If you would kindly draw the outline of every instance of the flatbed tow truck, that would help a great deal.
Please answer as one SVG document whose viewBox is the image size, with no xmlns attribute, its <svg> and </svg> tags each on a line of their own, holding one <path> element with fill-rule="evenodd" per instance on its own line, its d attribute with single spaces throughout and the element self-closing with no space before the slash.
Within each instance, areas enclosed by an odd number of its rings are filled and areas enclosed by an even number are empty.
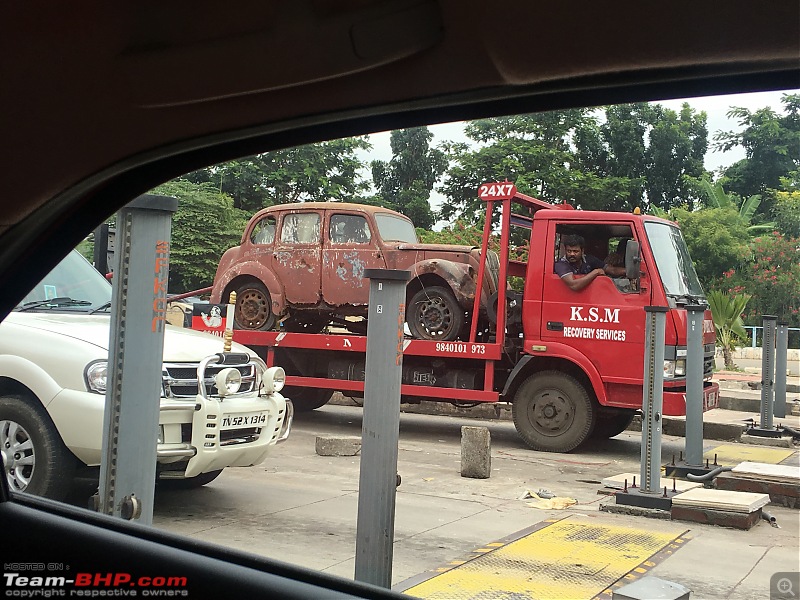
<svg viewBox="0 0 800 600">
<path fill-rule="evenodd" d="M 664 415 L 685 415 L 686 305 L 707 304 L 679 228 L 673 223 L 650 215 L 578 210 L 567 204 L 551 204 L 520 193 L 512 182 L 481 184 L 478 195 L 487 204 L 481 251 L 482 258 L 490 252 L 490 237 L 499 235 L 499 269 L 496 295 L 475 294 L 472 314 L 490 317 L 469 319 L 463 340 L 443 341 L 404 338 L 401 395 L 403 402 L 429 400 L 465 404 L 510 402 L 517 432 L 533 450 L 560 452 L 573 450 L 591 438 L 613 437 L 625 429 L 641 406 L 645 347 L 645 306 L 667 306 L 663 406 Z M 363 396 L 367 337 L 344 332 L 300 333 L 280 331 L 234 330 L 234 340 L 255 350 L 269 366 L 280 365 L 287 371 L 286 395 L 293 400 L 296 411 L 316 409 L 329 401 L 335 390 L 354 397 Z M 624 239 L 626 278 L 599 277 L 581 291 L 570 290 L 554 271 L 554 264 L 564 254 L 563 236 L 576 233 L 586 239 L 586 251 L 602 260 Z M 704 411 L 719 406 L 719 387 L 712 381 L 715 335 L 710 309 L 705 311 L 703 325 Z M 510 259 L 512 226 L 527 231 L 527 260 Z M 475 281 L 483 282 L 487 260 L 482 260 Z M 512 277 L 523 286 L 521 291 L 512 290 L 508 283 Z M 497 211 L 501 220 L 496 232 L 491 224 Z"/>
</svg>

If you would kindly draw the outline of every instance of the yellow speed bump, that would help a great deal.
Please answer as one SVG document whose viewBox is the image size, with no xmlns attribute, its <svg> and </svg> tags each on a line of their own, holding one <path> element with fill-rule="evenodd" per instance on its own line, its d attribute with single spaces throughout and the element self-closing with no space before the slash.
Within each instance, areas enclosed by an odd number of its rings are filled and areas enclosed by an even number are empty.
<svg viewBox="0 0 800 600">
<path fill-rule="evenodd" d="M 435 600 L 485 600 L 515 598 L 566 599 L 593 598 L 627 575 L 633 578 L 641 576 L 636 569 L 646 572 L 650 568 L 646 561 L 679 537 L 685 529 L 664 532 L 598 524 L 595 519 L 582 516 L 572 516 L 548 525 L 486 553 L 487 545 L 477 557 L 404 590 L 408 595 Z"/>
</svg>

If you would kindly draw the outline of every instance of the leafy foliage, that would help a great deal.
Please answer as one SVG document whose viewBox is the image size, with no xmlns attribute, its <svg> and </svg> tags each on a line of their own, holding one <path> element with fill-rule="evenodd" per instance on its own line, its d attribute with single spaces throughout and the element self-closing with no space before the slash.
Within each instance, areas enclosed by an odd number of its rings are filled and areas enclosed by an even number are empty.
<svg viewBox="0 0 800 600">
<path fill-rule="evenodd" d="M 732 294 L 716 290 L 708 293 L 708 300 L 716 332 L 716 338 L 717 345 L 723 348 L 726 370 L 735 368 L 731 352 L 734 348 L 736 341 L 746 339 L 747 335 L 743 325 L 742 314 L 751 296 L 747 294 Z"/>
<path fill-rule="evenodd" d="M 800 168 L 800 94 L 786 94 L 781 97 L 785 113 L 781 115 L 771 108 L 767 107 L 754 111 L 739 107 L 732 107 L 727 114 L 731 118 L 737 119 L 739 124 L 743 129 L 739 132 L 718 132 L 714 137 L 716 149 L 726 151 L 738 146 L 745 150 L 745 158 L 724 169 L 720 182 L 730 191 L 740 196 L 745 197 L 763 193 L 768 189 L 780 189 L 782 177 Z M 769 216 L 771 206 L 762 206 L 760 211 Z"/>
<path fill-rule="evenodd" d="M 364 136 L 334 140 L 265 153 L 221 164 L 187 174 L 182 179 L 197 183 L 210 183 L 221 193 L 227 194 L 233 198 L 234 207 L 251 212 L 276 204 L 304 201 L 349 200 L 368 188 L 368 184 L 360 180 L 359 172 L 363 165 L 356 155 L 357 150 L 372 147 Z"/>
<path fill-rule="evenodd" d="M 430 229 L 436 220 L 429 203 L 430 195 L 433 187 L 447 167 L 447 159 L 443 150 L 430 148 L 433 135 L 426 126 L 391 132 L 390 141 L 393 156 L 389 162 L 375 160 L 371 164 L 373 181 L 378 193 L 377 204 L 393 209 L 408 216 L 416 226 L 425 229 Z"/>
<path fill-rule="evenodd" d="M 746 254 L 736 267 L 726 270 L 714 284 L 714 288 L 734 294 L 747 292 L 753 296 L 748 312 L 744 316 L 747 323 L 760 326 L 763 315 L 774 315 L 796 327 L 800 324 L 800 240 L 774 233 L 753 239 L 749 242 Z"/>
<path fill-rule="evenodd" d="M 671 213 L 680 225 L 696 270 L 701 283 L 705 289 L 709 289 L 710 285 L 719 278 L 719 274 L 737 266 L 747 251 L 748 233 L 737 211 L 733 207 L 704 209 L 692 212 L 682 208 L 674 209 Z"/>
<path fill-rule="evenodd" d="M 756 224 L 752 224 L 753 218 L 763 198 L 759 195 L 751 196 L 740 200 L 737 196 L 725 192 L 721 183 L 713 184 L 705 178 L 700 181 L 700 186 L 706 196 L 707 203 L 713 207 L 720 208 L 728 208 L 738 210 L 739 217 L 751 235 L 758 235 L 764 232 L 772 231 L 776 224 L 773 222 Z"/>
<path fill-rule="evenodd" d="M 800 191 L 776 191 L 773 206 L 773 213 L 775 220 L 775 228 L 781 233 L 789 237 L 800 238 Z"/>
<path fill-rule="evenodd" d="M 232 199 L 207 183 L 197 184 L 181 180 L 176 180 L 155 188 L 154 193 L 175 196 L 179 201 L 179 209 L 173 217 L 170 259 L 169 293 L 181 293 L 211 285 L 221 257 L 225 250 L 239 243 L 248 218 L 247 213 L 235 208 Z"/>
</svg>

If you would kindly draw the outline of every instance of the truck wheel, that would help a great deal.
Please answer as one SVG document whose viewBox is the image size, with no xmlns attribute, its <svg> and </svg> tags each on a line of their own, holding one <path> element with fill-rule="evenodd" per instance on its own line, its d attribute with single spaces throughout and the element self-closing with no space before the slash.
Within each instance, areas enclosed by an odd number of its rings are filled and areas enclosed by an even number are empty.
<svg viewBox="0 0 800 600">
<path fill-rule="evenodd" d="M 219 469 L 201 474 L 193 477 L 180 479 L 163 479 L 159 481 L 159 485 L 163 485 L 165 488 L 172 489 L 181 489 L 185 490 L 190 489 L 195 489 L 203 486 L 215 480 L 223 471 L 223 469 Z"/>
<path fill-rule="evenodd" d="M 12 395 L 0 397 L 0 450 L 2 454 L 3 470 L 11 491 L 25 492 L 62 501 L 70 491 L 78 460 L 66 447 L 43 408 L 33 405 L 38 399 Z"/>
<path fill-rule="evenodd" d="M 259 282 L 250 282 L 239 287 L 236 292 L 236 299 L 234 325 L 236 329 L 259 330 L 269 330 L 275 325 L 275 317 L 271 309 L 271 298 L 265 286 Z"/>
<path fill-rule="evenodd" d="M 610 407 L 600 407 L 598 410 L 597 419 L 594 430 L 592 434 L 592 438 L 597 439 L 608 439 L 616 436 L 625 431 L 632 421 L 636 413 L 634 409 L 625 409 Z"/>
<path fill-rule="evenodd" d="M 557 371 L 544 371 L 534 374 L 521 384 L 514 398 L 512 406 L 513 421 L 520 436 L 534 450 L 554 452 L 567 452 L 576 448 L 590 436 L 595 425 L 596 409 L 586 389 L 573 377 Z"/>
<path fill-rule="evenodd" d="M 329 402 L 333 394 L 332 390 L 317 388 L 305 388 L 292 386 L 282 390 L 282 394 L 291 401 L 295 412 L 308 412 L 321 407 Z"/>
<path fill-rule="evenodd" d="M 406 320 L 412 336 L 417 339 L 444 341 L 455 341 L 461 332 L 465 322 L 465 313 L 450 290 L 439 285 L 421 289 L 412 298 L 407 309 Z"/>
</svg>

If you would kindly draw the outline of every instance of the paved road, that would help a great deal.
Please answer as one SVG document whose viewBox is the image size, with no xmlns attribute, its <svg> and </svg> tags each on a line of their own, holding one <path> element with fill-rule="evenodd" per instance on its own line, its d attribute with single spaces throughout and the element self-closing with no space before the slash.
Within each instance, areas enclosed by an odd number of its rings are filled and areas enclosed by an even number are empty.
<svg viewBox="0 0 800 600">
<path fill-rule="evenodd" d="M 393 573 L 394 584 L 551 517 L 572 513 L 585 514 L 602 521 L 649 529 L 667 526 L 662 521 L 598 512 L 600 480 L 614 474 L 639 471 L 640 434 L 628 433 L 592 445 L 579 452 L 563 455 L 534 452 L 523 445 L 510 422 L 484 422 L 492 436 L 492 477 L 486 481 L 460 478 L 460 426 L 479 424 L 447 417 L 402 414 L 398 469 L 403 479 L 397 495 Z M 361 408 L 328 405 L 319 410 L 297 416 L 291 437 L 264 464 L 253 468 L 229 469 L 204 489 L 183 492 L 160 489 L 157 494 L 154 521 L 156 527 L 349 578 L 353 577 L 358 493 L 358 457 L 319 457 L 314 452 L 315 435 L 328 434 L 361 436 Z M 772 529 L 763 522 L 748 532 L 685 523 L 692 541 L 650 573 L 692 587 L 696 598 L 769 598 L 769 577 L 777 570 L 798 570 L 798 511 L 777 506 L 773 511 L 782 529 Z M 526 491 L 543 487 L 579 502 L 565 511 L 532 509 L 520 496 Z M 663 461 L 683 449 L 683 438 L 664 437 Z"/>
</svg>

